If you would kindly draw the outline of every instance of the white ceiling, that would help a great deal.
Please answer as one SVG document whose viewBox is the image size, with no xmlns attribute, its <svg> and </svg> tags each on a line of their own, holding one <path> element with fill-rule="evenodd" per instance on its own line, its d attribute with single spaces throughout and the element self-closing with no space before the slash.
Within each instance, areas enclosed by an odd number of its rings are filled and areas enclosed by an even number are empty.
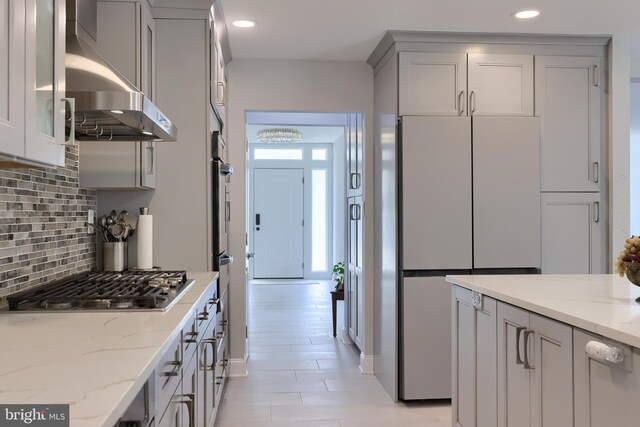
<svg viewBox="0 0 640 427">
<path fill-rule="evenodd" d="M 624 32 L 640 34 L 640 1 L 636 0 L 507 0 L 336 0 L 221 0 L 229 33 L 229 39 L 233 58 L 309 59 L 314 60 L 366 60 L 386 30 L 407 30 L 465 32 L 579 34 L 600 35 Z M 542 10 L 542 15 L 534 20 L 524 22 L 513 19 L 511 15 L 515 10 L 534 8 Z M 260 23 L 254 29 L 243 30 L 233 27 L 230 23 L 239 19 L 252 19 Z M 636 62 L 640 63 L 640 50 L 635 49 Z"/>
</svg>

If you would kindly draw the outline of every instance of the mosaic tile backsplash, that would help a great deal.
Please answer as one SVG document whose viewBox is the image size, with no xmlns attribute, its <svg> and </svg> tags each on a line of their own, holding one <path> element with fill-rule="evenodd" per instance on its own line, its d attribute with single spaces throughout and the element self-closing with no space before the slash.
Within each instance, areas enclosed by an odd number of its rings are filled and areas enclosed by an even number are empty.
<svg viewBox="0 0 640 427">
<path fill-rule="evenodd" d="M 95 190 L 79 189 L 78 168 L 78 146 L 66 148 L 66 166 L 55 170 L 21 169 L 0 169 L 0 297 L 61 277 L 92 269 L 95 265 L 95 239 L 93 234 L 87 233 L 86 220 L 88 209 L 96 210 L 97 195 Z"/>
</svg>

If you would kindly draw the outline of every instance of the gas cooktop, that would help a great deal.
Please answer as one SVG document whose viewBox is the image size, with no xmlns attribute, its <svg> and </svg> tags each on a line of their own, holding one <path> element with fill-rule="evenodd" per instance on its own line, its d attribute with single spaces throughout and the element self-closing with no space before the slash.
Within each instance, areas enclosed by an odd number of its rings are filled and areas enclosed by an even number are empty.
<svg viewBox="0 0 640 427">
<path fill-rule="evenodd" d="M 71 276 L 8 296 L 9 310 L 20 311 L 79 311 L 90 310 L 94 311 L 115 310 L 148 310 L 163 311 L 169 308 L 182 292 L 189 288 L 194 281 L 187 278 L 186 271 L 128 271 L 120 272 L 86 273 Z"/>
</svg>

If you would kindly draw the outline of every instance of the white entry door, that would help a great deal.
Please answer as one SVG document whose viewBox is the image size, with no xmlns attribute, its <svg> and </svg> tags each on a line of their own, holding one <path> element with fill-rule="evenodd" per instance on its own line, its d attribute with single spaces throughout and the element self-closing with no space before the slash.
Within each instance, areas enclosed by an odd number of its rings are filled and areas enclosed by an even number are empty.
<svg viewBox="0 0 640 427">
<path fill-rule="evenodd" d="M 303 236 L 303 202 L 304 198 L 303 169 L 254 169 L 254 207 L 253 218 L 254 266 L 254 278 L 303 278 L 304 243 Z"/>
</svg>

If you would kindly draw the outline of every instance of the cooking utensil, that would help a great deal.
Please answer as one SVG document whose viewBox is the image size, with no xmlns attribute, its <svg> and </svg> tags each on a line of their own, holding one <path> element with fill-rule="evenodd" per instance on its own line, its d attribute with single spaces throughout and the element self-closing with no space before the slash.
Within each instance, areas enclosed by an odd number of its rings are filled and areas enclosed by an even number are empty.
<svg viewBox="0 0 640 427">
<path fill-rule="evenodd" d="M 124 216 L 129 213 L 127 212 L 129 211 L 123 210 L 119 213 L 118 218 L 120 222 L 125 222 L 124 220 Z"/>
<path fill-rule="evenodd" d="M 124 211 L 125 212 L 124 216 L 123 214 L 124 222 L 128 225 L 131 230 L 131 231 L 135 230 L 137 226 L 138 218 L 137 216 Z"/>
<path fill-rule="evenodd" d="M 100 218 L 100 224 L 104 229 L 107 225 L 107 219 L 106 215 L 102 215 Z"/>
<path fill-rule="evenodd" d="M 119 241 L 122 240 L 125 235 L 127 230 L 126 225 L 122 222 L 118 222 L 109 227 L 109 231 L 113 237 Z"/>
</svg>

